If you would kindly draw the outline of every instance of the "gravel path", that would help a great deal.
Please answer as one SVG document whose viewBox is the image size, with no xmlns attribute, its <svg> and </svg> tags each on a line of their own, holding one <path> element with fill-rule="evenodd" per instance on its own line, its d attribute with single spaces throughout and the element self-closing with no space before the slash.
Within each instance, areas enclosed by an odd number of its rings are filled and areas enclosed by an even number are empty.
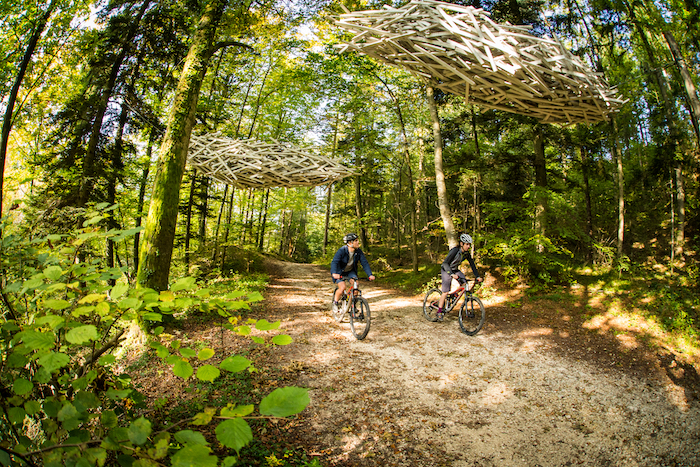
<svg viewBox="0 0 700 467">
<path fill-rule="evenodd" d="M 374 283 L 361 283 L 372 312 L 372 328 L 364 342 L 354 339 L 347 323 L 335 323 L 328 310 L 331 288 L 328 271 L 315 265 L 269 262 L 272 281 L 266 295 L 265 318 L 282 320 L 282 330 L 294 338 L 294 344 L 273 350 L 271 362 L 284 370 L 285 383 L 310 388 L 311 403 L 299 418 L 285 426 L 279 435 L 317 456 L 323 465 L 376 466 L 700 466 L 700 408 L 695 387 L 679 385 L 661 368 L 648 362 L 638 371 L 623 371 L 619 362 L 643 360 L 644 352 L 609 351 L 610 341 L 598 339 L 573 319 L 548 322 L 544 310 L 537 322 L 521 314 L 516 322 L 512 316 L 521 312 L 503 305 L 507 297 L 495 297 L 486 302 L 488 323 L 476 337 L 462 335 L 454 313 L 441 323 L 430 323 L 421 316 L 422 296 L 405 296 Z"/>
</svg>

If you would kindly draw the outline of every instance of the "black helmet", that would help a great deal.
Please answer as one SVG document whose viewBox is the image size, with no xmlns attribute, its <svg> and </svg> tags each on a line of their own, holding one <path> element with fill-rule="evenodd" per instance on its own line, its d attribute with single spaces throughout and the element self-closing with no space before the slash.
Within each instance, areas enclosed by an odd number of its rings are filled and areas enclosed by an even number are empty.
<svg viewBox="0 0 700 467">
<path fill-rule="evenodd" d="M 346 244 L 359 238 L 357 234 L 353 233 L 349 233 L 343 237 L 343 240 Z"/>
</svg>

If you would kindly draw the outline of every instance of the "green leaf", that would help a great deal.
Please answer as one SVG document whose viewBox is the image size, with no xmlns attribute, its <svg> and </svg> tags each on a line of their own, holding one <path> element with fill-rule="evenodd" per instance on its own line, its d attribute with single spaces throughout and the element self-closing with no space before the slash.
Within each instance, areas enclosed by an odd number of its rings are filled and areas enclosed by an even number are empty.
<svg viewBox="0 0 700 467">
<path fill-rule="evenodd" d="M 152 312 L 147 312 L 142 315 L 143 319 L 147 321 L 162 322 L 162 316 L 160 313 Z M 162 327 L 159 329 L 163 329 Z"/>
<path fill-rule="evenodd" d="M 120 283 L 113 286 L 110 292 L 110 296 L 113 301 L 115 301 L 124 295 L 129 289 L 129 285 L 124 283 Z"/>
<path fill-rule="evenodd" d="M 181 290 L 190 290 L 194 288 L 196 283 L 196 279 L 192 277 L 186 277 L 178 280 L 171 286 L 170 290 L 173 292 L 177 292 Z"/>
<path fill-rule="evenodd" d="M 187 348 L 181 348 L 179 351 L 182 356 L 186 358 L 191 358 L 196 356 L 197 354 L 193 349 Z"/>
<path fill-rule="evenodd" d="M 7 411 L 9 419 L 12 424 L 19 425 L 23 424 L 24 420 L 26 416 L 26 413 L 24 409 L 20 407 L 9 407 Z"/>
<path fill-rule="evenodd" d="M 74 344 L 83 344 L 92 341 L 97 340 L 99 337 L 97 329 L 94 325 L 85 325 L 74 328 L 67 332 L 65 336 L 67 341 Z"/>
<path fill-rule="evenodd" d="M 253 342 L 260 344 L 265 344 L 265 342 L 264 338 L 257 336 L 252 336 L 250 337 Z"/>
<path fill-rule="evenodd" d="M 201 433 L 197 431 L 187 430 L 183 430 L 174 434 L 175 439 L 180 443 L 184 445 L 201 445 L 205 446 L 209 444 Z"/>
<path fill-rule="evenodd" d="M 242 336 L 246 336 L 250 334 L 251 333 L 251 329 L 249 326 L 245 325 L 238 326 L 237 333 Z"/>
<path fill-rule="evenodd" d="M 238 417 L 243 417 L 248 415 L 254 411 L 254 405 L 240 405 L 242 406 L 237 406 L 233 408 L 227 407 L 221 410 L 221 417 L 229 417 L 233 418 Z"/>
<path fill-rule="evenodd" d="M 307 389 L 295 387 L 286 387 L 276 389 L 262 400 L 259 406 L 260 413 L 264 415 L 279 417 L 285 417 L 299 413 L 307 407 L 310 401 Z"/>
<path fill-rule="evenodd" d="M 52 349 L 55 345 L 56 339 L 56 335 L 52 332 L 27 331 L 20 334 L 23 342 L 28 347 L 35 350 L 47 350 Z"/>
<path fill-rule="evenodd" d="M 96 216 L 84 221 L 83 226 L 84 227 L 86 227 L 98 223 L 106 217 L 103 216 Z"/>
<path fill-rule="evenodd" d="M 250 292 L 248 293 L 247 294 L 247 301 L 249 302 L 253 302 L 262 301 L 264 297 L 262 295 L 260 292 Z"/>
<path fill-rule="evenodd" d="M 44 300 L 44 305 L 49 308 L 53 310 L 62 310 L 67 308 L 71 306 L 69 302 L 65 300 L 47 299 L 48 300 Z"/>
<path fill-rule="evenodd" d="M 24 407 L 28 415 L 32 416 L 38 413 L 42 410 L 41 404 L 37 401 L 32 400 L 30 401 L 25 402 Z"/>
<path fill-rule="evenodd" d="M 198 425 L 205 425 L 211 422 L 217 410 L 213 408 L 205 408 L 203 412 L 196 414 L 191 424 Z"/>
<path fill-rule="evenodd" d="M 57 315 L 51 314 L 46 316 L 38 317 L 34 322 L 39 326 L 43 326 L 45 325 L 52 329 L 56 329 L 60 325 L 65 322 L 64 318 Z"/>
<path fill-rule="evenodd" d="M 77 317 L 89 315 L 94 309 L 95 311 L 95 307 L 91 305 L 87 306 L 84 306 L 75 308 L 71 313 L 72 316 Z"/>
<path fill-rule="evenodd" d="M 184 379 L 188 379 L 194 372 L 192 367 L 186 360 L 178 359 L 178 361 L 174 363 L 173 372 L 174 374 Z"/>
<path fill-rule="evenodd" d="M 101 413 L 100 417 L 100 421 L 102 425 L 108 428 L 115 428 L 118 424 L 118 419 L 116 413 L 112 410 L 106 410 Z"/>
<path fill-rule="evenodd" d="M 281 334 L 273 337 L 272 342 L 277 345 L 287 345 L 291 343 L 292 342 L 292 338 L 287 335 Z"/>
<path fill-rule="evenodd" d="M 207 446 L 197 445 L 188 445 L 172 456 L 171 461 L 171 467 L 218 467 L 218 458 L 210 455 L 211 450 Z"/>
<path fill-rule="evenodd" d="M 121 309 L 127 309 L 132 308 L 138 310 L 141 306 L 143 302 L 143 301 L 133 297 L 128 297 L 118 302 L 118 307 Z"/>
<path fill-rule="evenodd" d="M 219 367 L 227 371 L 235 373 L 241 372 L 250 366 L 252 362 L 244 357 L 236 355 L 229 357 L 222 361 Z"/>
<path fill-rule="evenodd" d="M 201 350 L 200 350 L 197 356 L 200 361 L 202 361 L 212 358 L 215 353 L 214 349 L 209 348 L 205 348 Z"/>
<path fill-rule="evenodd" d="M 201 380 L 206 381 L 212 382 L 220 376 L 220 372 L 218 368 L 214 366 L 206 364 L 198 368 L 197 373 L 197 378 Z"/>
<path fill-rule="evenodd" d="M 151 422 L 143 417 L 139 418 L 131 423 L 128 429 L 128 437 L 130 441 L 137 445 L 141 445 L 145 444 L 152 431 L 151 426 Z"/>
<path fill-rule="evenodd" d="M 46 369 L 49 373 L 53 373 L 55 371 L 68 365 L 70 361 L 70 357 L 63 353 L 55 352 L 51 352 L 37 359 L 37 363 Z"/>
<path fill-rule="evenodd" d="M 122 400 L 126 398 L 133 391 L 129 389 L 122 390 L 110 389 L 106 392 L 107 397 L 108 397 L 113 400 Z"/>
<path fill-rule="evenodd" d="M 23 378 L 19 378 L 14 381 L 13 387 L 13 391 L 18 395 L 24 395 L 32 391 L 34 386 L 31 382 Z"/>
<path fill-rule="evenodd" d="M 271 330 L 279 328 L 280 324 L 280 320 L 274 323 L 270 323 L 266 320 L 265 319 L 261 319 L 256 322 L 255 328 L 259 330 Z"/>
<path fill-rule="evenodd" d="M 60 421 L 64 421 L 72 419 L 78 417 L 79 413 L 75 406 L 69 402 L 65 402 L 63 406 L 59 411 L 56 418 Z"/>
<path fill-rule="evenodd" d="M 215 431 L 218 441 L 223 445 L 229 448 L 236 450 L 237 453 L 253 439 L 252 431 L 246 421 L 241 418 L 235 418 L 226 420 L 219 424 Z"/>
<path fill-rule="evenodd" d="M 99 358 L 98 363 L 103 366 L 112 364 L 116 361 L 116 357 L 115 356 L 110 354 L 106 354 Z"/>
<path fill-rule="evenodd" d="M 55 281 L 59 279 L 63 273 L 61 268 L 58 266 L 53 265 L 55 266 L 50 266 L 46 268 L 43 272 L 46 278 Z"/>
</svg>

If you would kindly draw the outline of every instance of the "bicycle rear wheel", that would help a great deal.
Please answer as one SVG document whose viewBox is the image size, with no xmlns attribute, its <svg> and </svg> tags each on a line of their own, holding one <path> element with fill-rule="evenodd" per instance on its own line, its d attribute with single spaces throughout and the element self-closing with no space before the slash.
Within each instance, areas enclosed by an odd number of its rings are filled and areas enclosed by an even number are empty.
<svg viewBox="0 0 700 467">
<path fill-rule="evenodd" d="M 462 332 L 468 335 L 472 336 L 478 333 L 482 328 L 485 322 L 485 309 L 483 304 L 479 298 L 472 296 L 467 296 L 462 306 L 459 311 L 459 322 Z"/>
<path fill-rule="evenodd" d="M 346 304 L 344 300 L 339 301 L 339 305 L 336 311 L 333 306 L 334 302 L 335 295 L 339 287 L 336 287 L 333 293 L 331 298 L 330 307 L 331 313 L 334 319 L 339 323 L 343 321 L 346 310 Z"/>
<path fill-rule="evenodd" d="M 426 294 L 423 305 L 423 311 L 425 318 L 429 321 L 433 322 L 437 321 L 437 314 L 439 299 L 441 295 L 441 291 L 436 288 L 431 288 Z"/>
<path fill-rule="evenodd" d="M 361 340 L 365 338 L 369 332 L 371 319 L 369 305 L 365 298 L 358 298 L 356 302 L 356 309 L 350 311 L 350 324 L 353 335 L 359 340 Z"/>
</svg>

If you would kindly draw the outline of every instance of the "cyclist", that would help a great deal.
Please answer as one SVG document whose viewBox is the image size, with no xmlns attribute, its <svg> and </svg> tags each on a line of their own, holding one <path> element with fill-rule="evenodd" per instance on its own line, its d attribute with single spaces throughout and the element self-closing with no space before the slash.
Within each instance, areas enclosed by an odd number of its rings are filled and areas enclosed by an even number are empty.
<svg viewBox="0 0 700 467">
<path fill-rule="evenodd" d="M 349 279 L 353 286 L 353 280 L 358 279 L 358 263 L 361 264 L 370 281 L 376 278 L 372 274 L 370 266 L 363 252 L 359 247 L 359 237 L 354 233 L 349 233 L 343 237 L 345 245 L 339 248 L 335 254 L 331 264 L 331 274 L 333 282 L 337 284 L 338 288 L 334 296 L 333 311 L 337 312 L 338 303 L 346 287 L 345 279 Z"/>
<path fill-rule="evenodd" d="M 465 233 L 459 235 L 459 245 L 451 249 L 441 265 L 442 293 L 439 299 L 437 316 L 438 320 L 442 321 L 444 317 L 443 307 L 447 296 L 450 291 L 452 279 L 461 280 L 462 282 L 466 281 L 465 275 L 459 268 L 460 264 L 466 259 L 468 260 L 473 273 L 477 282 L 482 282 L 483 280 L 478 271 L 470 252 L 471 246 L 473 242 L 472 237 Z"/>
</svg>

